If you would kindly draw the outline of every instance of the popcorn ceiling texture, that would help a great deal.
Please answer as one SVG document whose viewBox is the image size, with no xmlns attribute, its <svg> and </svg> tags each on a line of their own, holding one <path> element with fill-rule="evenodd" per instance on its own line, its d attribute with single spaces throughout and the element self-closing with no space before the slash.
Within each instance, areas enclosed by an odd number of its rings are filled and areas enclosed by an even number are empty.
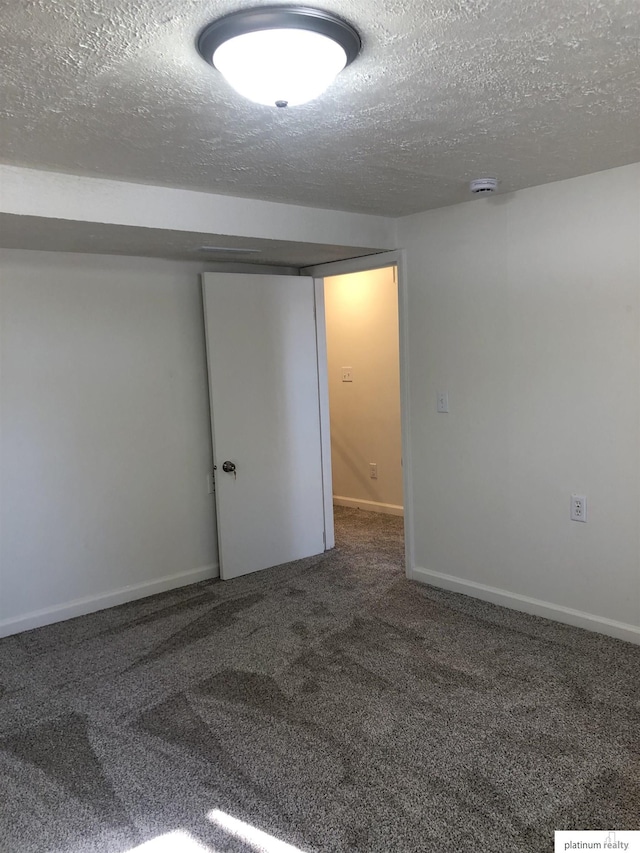
<svg viewBox="0 0 640 853">
<path fill-rule="evenodd" d="M 363 37 L 364 51 L 319 101 L 289 110 L 276 110 L 244 102 L 197 54 L 193 43 L 200 29 L 212 19 L 253 3 L 217 0 L 0 0 L 0 40 L 4 51 L 0 97 L 0 162 L 323 207 L 398 216 L 467 199 L 467 180 L 489 173 L 500 177 L 502 190 L 512 190 L 640 161 L 640 21 L 637 0 L 399 0 L 332 0 L 319 4 L 355 24 Z"/>
</svg>

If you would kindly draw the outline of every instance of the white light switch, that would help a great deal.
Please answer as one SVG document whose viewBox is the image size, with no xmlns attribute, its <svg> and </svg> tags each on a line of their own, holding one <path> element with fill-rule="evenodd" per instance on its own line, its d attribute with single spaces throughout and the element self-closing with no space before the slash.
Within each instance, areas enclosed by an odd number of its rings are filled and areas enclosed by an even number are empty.
<svg viewBox="0 0 640 853">
<path fill-rule="evenodd" d="M 437 397 L 437 412 L 442 413 L 448 413 L 449 411 L 448 392 L 438 392 Z"/>
<path fill-rule="evenodd" d="M 342 367 L 342 382 L 353 382 L 353 376 L 352 367 Z"/>
</svg>

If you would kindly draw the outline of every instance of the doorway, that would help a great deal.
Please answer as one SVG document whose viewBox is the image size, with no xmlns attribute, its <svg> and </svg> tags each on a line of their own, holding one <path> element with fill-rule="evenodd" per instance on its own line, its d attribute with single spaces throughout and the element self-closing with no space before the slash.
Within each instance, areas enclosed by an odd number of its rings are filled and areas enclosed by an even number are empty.
<svg viewBox="0 0 640 853">
<path fill-rule="evenodd" d="M 405 569 L 408 578 L 412 576 L 414 547 L 414 522 L 410 432 L 409 419 L 408 334 L 407 276 L 404 250 L 397 250 L 326 264 L 319 264 L 301 269 L 300 274 L 314 276 L 316 298 L 321 431 L 322 435 L 325 515 L 328 548 L 333 547 L 333 495 L 340 497 L 339 492 L 332 487 L 332 469 L 331 424 L 329 394 L 329 380 L 325 308 L 325 283 L 329 278 L 387 269 L 395 281 L 396 297 L 396 342 L 399 370 L 399 394 L 401 449 L 402 497 L 400 501 L 369 499 L 378 503 L 396 505 L 396 512 L 403 512 Z M 338 365 L 340 383 L 342 379 L 340 368 L 354 366 L 347 361 Z M 366 463 L 380 461 L 367 458 Z M 364 473 L 371 473 L 367 466 Z"/>
<path fill-rule="evenodd" d="M 333 507 L 346 507 L 364 511 L 403 516 L 402 454 L 397 274 L 394 265 L 376 269 L 328 277 L 324 281 L 325 316 L 330 423 Z"/>
<path fill-rule="evenodd" d="M 395 362 L 397 398 L 399 361 L 402 438 L 402 501 L 392 498 L 383 500 L 380 491 L 361 491 L 335 497 L 370 502 L 361 508 L 404 512 L 406 572 L 410 575 L 412 567 L 412 538 L 411 503 L 405 497 L 411 495 L 406 376 L 406 288 L 401 251 L 299 270 L 299 275 L 276 276 L 257 272 L 243 276 L 235 274 L 207 273 L 203 276 L 213 444 L 221 578 L 233 577 L 325 551 L 334 546 L 334 524 L 327 344 L 325 320 L 325 278 L 370 270 L 390 269 L 396 287 L 395 330 L 396 351 L 400 343 L 400 357 Z M 318 540 L 273 556 L 265 551 L 265 543 L 292 544 L 291 519 L 295 519 L 294 530 L 318 533 Z M 391 467 L 371 444 L 363 448 L 369 480 L 381 479 L 381 465 L 387 482 L 391 480 Z M 298 476 L 298 489 L 291 489 L 291 471 L 300 472 L 290 448 L 303 448 L 305 461 L 314 465 L 314 477 Z M 256 559 L 243 559 L 235 569 L 223 555 L 239 554 L 248 542 Z M 292 318 L 292 304 L 300 304 L 300 317 Z M 284 478 L 277 499 L 274 495 L 274 484 Z M 309 523 L 307 513 L 309 501 L 313 506 L 313 523 Z M 231 429 L 220 429 L 219 418 L 228 420 Z M 271 508 L 280 508 L 279 520 L 271 518 Z M 266 441 L 264 436 L 267 426 L 272 427 L 272 439 Z M 359 366 L 353 385 L 365 376 Z M 228 389 L 219 375 L 234 379 Z M 312 439 L 308 420 L 315 420 Z M 234 523 L 222 523 L 229 513 Z M 371 477 L 371 463 L 379 477 Z M 375 393 L 375 378 L 368 383 Z M 264 421 L 270 412 L 274 423 Z M 257 376 L 258 367 L 267 374 Z M 358 366 L 367 360 L 359 356 Z M 254 353 L 258 343 L 264 348 Z M 215 351 L 221 341 L 222 352 Z M 220 321 L 222 330 L 213 327 Z M 339 363 L 340 368 L 354 365 Z"/>
</svg>

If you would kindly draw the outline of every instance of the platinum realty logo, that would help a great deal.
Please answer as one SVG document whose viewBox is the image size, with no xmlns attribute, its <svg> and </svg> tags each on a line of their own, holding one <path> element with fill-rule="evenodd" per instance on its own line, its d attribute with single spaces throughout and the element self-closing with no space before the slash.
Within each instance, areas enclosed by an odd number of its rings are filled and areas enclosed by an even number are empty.
<svg viewBox="0 0 640 853">
<path fill-rule="evenodd" d="M 623 853 L 640 853 L 640 831 L 625 831 L 611 830 L 609 831 L 556 831 L 554 853 L 565 853 L 565 851 L 587 851 L 591 850 L 602 851 L 623 851 Z"/>
</svg>

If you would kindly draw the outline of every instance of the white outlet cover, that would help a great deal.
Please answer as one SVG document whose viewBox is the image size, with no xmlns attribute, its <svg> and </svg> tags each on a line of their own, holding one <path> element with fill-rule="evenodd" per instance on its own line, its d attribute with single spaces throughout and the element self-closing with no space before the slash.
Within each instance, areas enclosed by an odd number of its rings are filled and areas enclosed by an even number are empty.
<svg viewBox="0 0 640 853">
<path fill-rule="evenodd" d="M 570 513 L 570 517 L 572 521 L 587 523 L 587 499 L 586 495 L 576 494 L 571 494 Z"/>
</svg>

